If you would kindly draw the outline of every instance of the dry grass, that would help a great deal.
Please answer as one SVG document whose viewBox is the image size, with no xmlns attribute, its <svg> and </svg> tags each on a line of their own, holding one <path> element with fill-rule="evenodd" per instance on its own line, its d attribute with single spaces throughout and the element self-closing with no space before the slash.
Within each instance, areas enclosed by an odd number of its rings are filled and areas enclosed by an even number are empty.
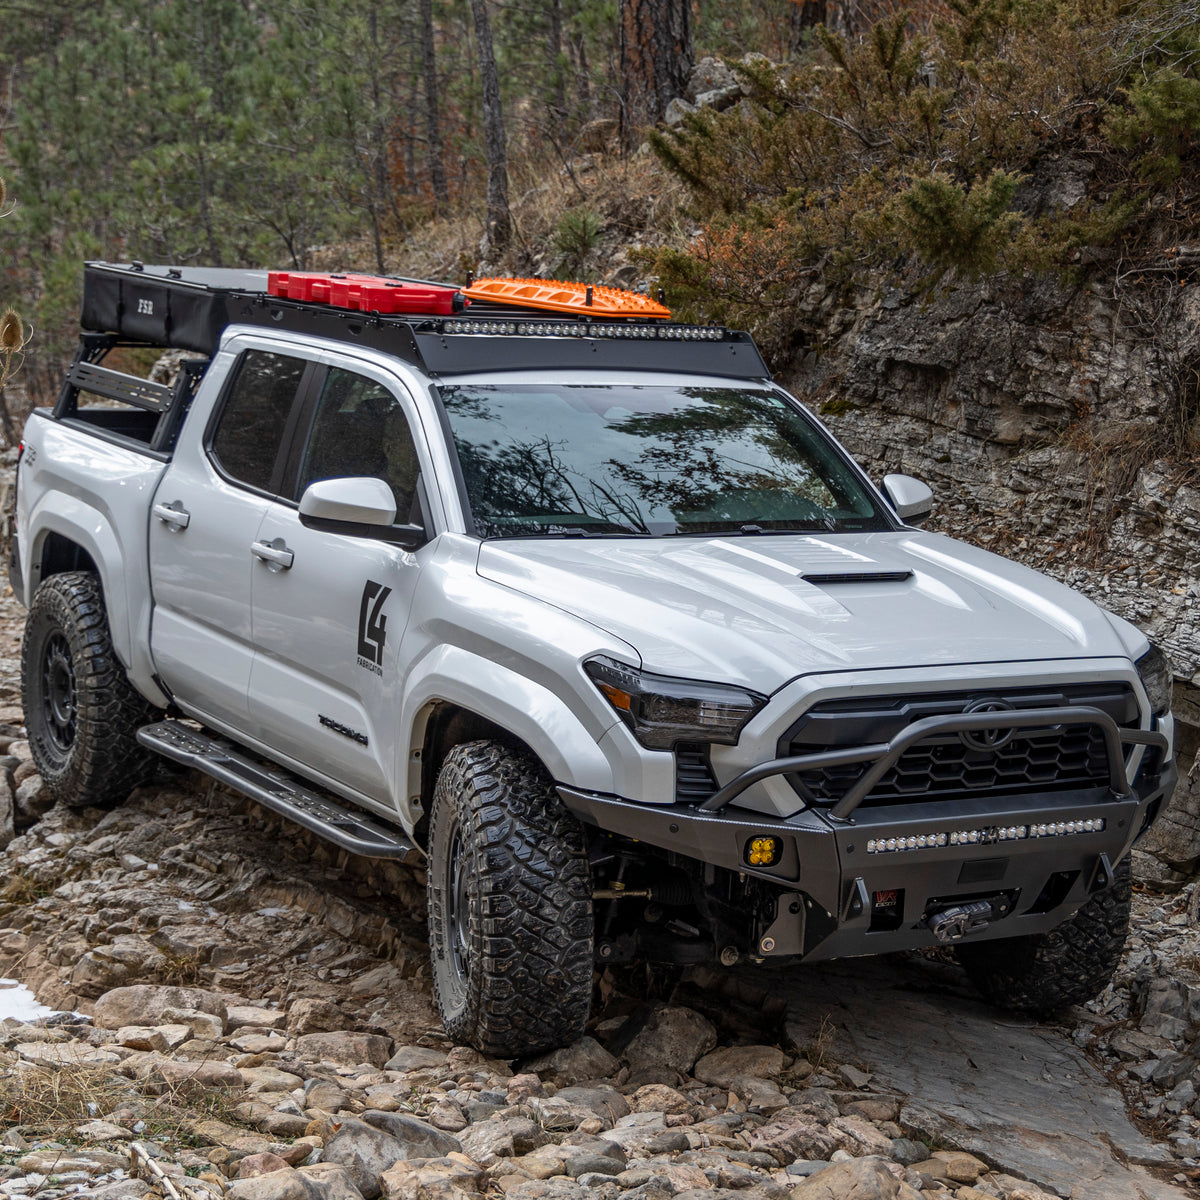
<svg viewBox="0 0 1200 1200">
<path fill-rule="evenodd" d="M 33 879 L 20 871 L 16 871 L 8 879 L 0 891 L 0 904 L 19 906 L 30 904 L 50 894 L 50 887 Z"/>
<path fill-rule="evenodd" d="M 510 165 L 510 207 L 514 231 L 513 244 L 499 262 L 480 264 L 483 203 L 464 202 L 460 208 L 415 224 L 404 236 L 392 236 L 384 245 L 385 270 L 393 274 L 463 283 L 470 272 L 486 271 L 521 276 L 564 277 L 563 273 L 581 276 L 589 282 L 630 284 L 612 276 L 626 262 L 629 246 L 666 243 L 683 246 L 689 239 L 690 225 L 680 213 L 685 197 L 683 186 L 663 171 L 651 154 L 630 157 L 596 153 L 570 158 L 568 167 L 558 160 L 514 160 Z M 558 229 L 566 213 L 593 213 L 600 226 L 595 246 L 576 271 L 567 271 L 555 244 Z M 368 237 L 326 248 L 314 257 L 314 269 L 376 270 L 374 246 Z"/>
<path fill-rule="evenodd" d="M 0 1074 L 0 1122 L 57 1133 L 89 1121 L 137 1098 L 129 1081 L 113 1074 L 111 1068 L 100 1066 L 61 1067 L 45 1065 L 23 1064 Z"/>
<path fill-rule="evenodd" d="M 0 1126 L 21 1128 L 23 1132 L 75 1142 L 74 1129 L 94 1119 L 103 1119 L 118 1109 L 130 1110 L 144 1123 L 138 1135 L 158 1142 L 186 1146 L 206 1146 L 208 1140 L 195 1134 L 200 1122 L 214 1120 L 253 1132 L 236 1117 L 235 1108 L 243 1098 L 241 1092 L 218 1088 L 193 1091 L 183 1086 L 169 1087 L 156 1096 L 147 1096 L 139 1084 L 114 1073 L 110 1066 L 24 1064 L 0 1073 Z M 150 1090 L 162 1089 L 160 1082 Z"/>
<path fill-rule="evenodd" d="M 174 954 L 163 950 L 164 959 L 155 966 L 154 974 L 156 982 L 166 985 L 177 986 L 194 986 L 203 982 L 203 963 L 197 954 Z"/>
<path fill-rule="evenodd" d="M 826 1013 L 822 1018 L 821 1023 L 811 1043 L 806 1047 L 802 1049 L 802 1054 L 816 1070 L 820 1070 L 833 1062 L 832 1054 L 833 1046 L 836 1035 L 836 1028 L 831 1018 L 830 1014 Z"/>
</svg>

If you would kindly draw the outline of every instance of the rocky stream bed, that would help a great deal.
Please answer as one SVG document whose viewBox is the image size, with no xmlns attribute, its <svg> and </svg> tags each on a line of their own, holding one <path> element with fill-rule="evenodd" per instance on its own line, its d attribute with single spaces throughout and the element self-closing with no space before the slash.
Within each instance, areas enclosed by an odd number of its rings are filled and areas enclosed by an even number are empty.
<svg viewBox="0 0 1200 1200">
<path fill-rule="evenodd" d="M 598 978 L 593 1020 L 581 1043 L 534 1061 L 496 1062 L 446 1040 L 431 1002 L 421 871 L 349 857 L 198 776 L 168 771 L 109 813 L 49 807 L 23 738 L 16 686 L 21 610 L 0 599 L 0 843 L 7 843 L 0 897 L 0 974 L 20 979 L 59 1014 L 33 1022 L 0 1021 L 0 1197 L 106 1196 L 171 1200 L 458 1200 L 505 1195 L 518 1200 L 915 1200 L 1032 1200 L 1057 1195 L 1096 1200 L 1159 1200 L 1193 1194 L 1200 1176 L 1200 943 L 1195 931 L 1200 888 L 1138 893 L 1134 932 L 1115 984 L 1093 1004 L 1044 1026 L 981 1005 L 951 962 L 920 954 L 788 970 L 608 971 Z"/>
</svg>

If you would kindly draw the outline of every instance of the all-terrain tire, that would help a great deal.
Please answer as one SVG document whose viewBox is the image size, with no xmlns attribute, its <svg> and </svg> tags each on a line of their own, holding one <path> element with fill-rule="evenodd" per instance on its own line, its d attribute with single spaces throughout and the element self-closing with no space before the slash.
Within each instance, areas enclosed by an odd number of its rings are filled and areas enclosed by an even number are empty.
<svg viewBox="0 0 1200 1200">
<path fill-rule="evenodd" d="M 956 947 L 956 957 L 983 997 L 999 1007 L 1036 1014 L 1049 1014 L 1073 1004 L 1081 1004 L 1095 997 L 1108 984 L 1120 960 L 1130 923 L 1131 901 L 1130 860 L 1128 854 L 1114 869 L 1111 885 L 1094 895 L 1070 918 L 1050 932 Z"/>
<path fill-rule="evenodd" d="M 574 1042 L 583 1035 L 590 1007 L 593 967 L 593 916 L 589 865 L 581 826 L 562 804 L 551 781 L 534 759 L 490 741 L 476 741 L 456 746 L 447 756 L 438 776 L 430 816 L 428 880 L 428 918 L 435 998 L 447 1033 L 491 1056 L 505 1058 L 528 1055 Z"/>
<path fill-rule="evenodd" d="M 39 586 L 29 612 L 22 645 L 22 693 L 27 732 L 34 763 L 54 798 L 72 807 L 109 807 L 122 802 L 132 789 L 152 775 L 156 758 L 135 741 L 138 727 L 154 719 L 157 711 L 133 689 L 113 649 L 99 579 L 91 572 L 75 571 L 53 575 Z"/>
</svg>

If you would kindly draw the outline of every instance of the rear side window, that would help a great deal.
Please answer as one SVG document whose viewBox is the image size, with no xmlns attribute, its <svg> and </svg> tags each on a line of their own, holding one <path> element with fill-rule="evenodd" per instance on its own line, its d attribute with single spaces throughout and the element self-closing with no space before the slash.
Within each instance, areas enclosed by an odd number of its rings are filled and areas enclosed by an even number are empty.
<svg viewBox="0 0 1200 1200">
<path fill-rule="evenodd" d="M 298 387 L 306 365 L 304 360 L 269 352 L 252 350 L 242 356 L 211 444 L 212 455 L 224 473 L 236 481 L 264 491 L 270 491 L 276 462 Z"/>
</svg>

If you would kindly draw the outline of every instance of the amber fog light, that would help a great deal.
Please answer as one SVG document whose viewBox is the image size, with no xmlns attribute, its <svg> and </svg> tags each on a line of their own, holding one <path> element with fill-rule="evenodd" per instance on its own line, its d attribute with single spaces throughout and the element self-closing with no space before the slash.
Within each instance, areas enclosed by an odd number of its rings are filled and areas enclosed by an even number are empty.
<svg viewBox="0 0 1200 1200">
<path fill-rule="evenodd" d="M 779 839 L 774 837 L 755 837 L 748 842 L 745 851 L 745 859 L 750 866 L 773 866 L 778 862 L 781 854 L 781 843 Z"/>
</svg>

